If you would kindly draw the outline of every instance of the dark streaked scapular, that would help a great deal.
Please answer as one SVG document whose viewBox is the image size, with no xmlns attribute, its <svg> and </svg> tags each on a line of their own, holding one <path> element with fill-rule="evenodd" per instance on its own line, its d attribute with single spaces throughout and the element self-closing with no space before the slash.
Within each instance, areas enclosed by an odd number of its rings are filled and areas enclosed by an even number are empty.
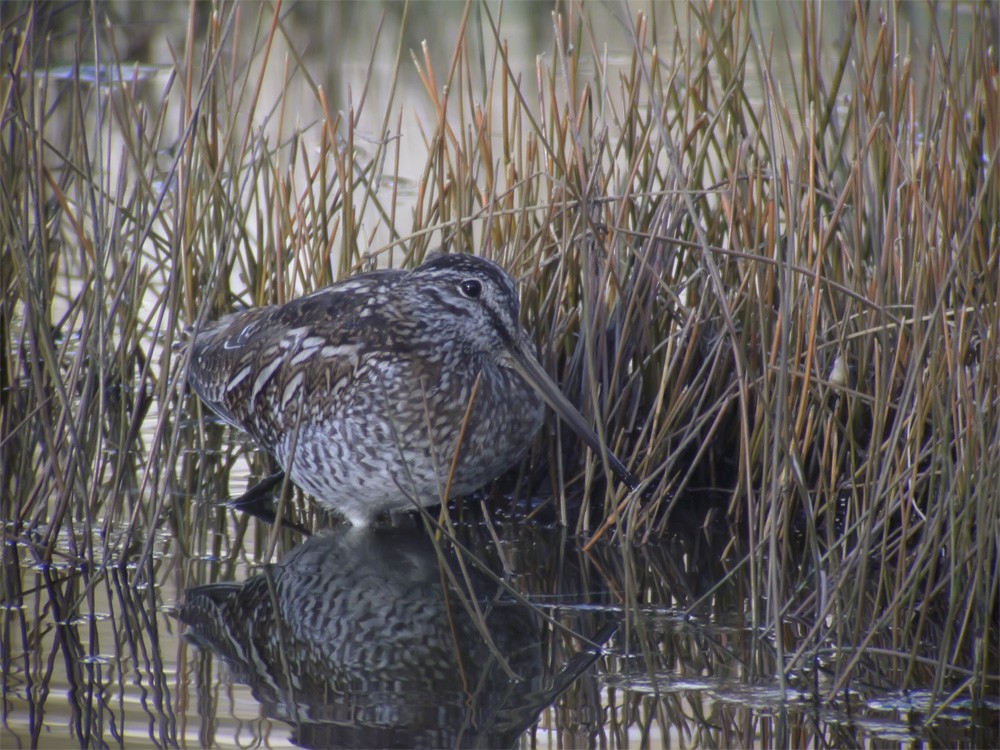
<svg viewBox="0 0 1000 750">
<path fill-rule="evenodd" d="M 543 402 L 549 404 L 594 451 L 603 452 L 613 471 L 632 488 L 636 483 L 619 460 L 602 447 L 598 437 L 536 361 L 529 335 L 519 323 L 519 302 L 512 278 L 496 264 L 471 255 L 437 255 L 411 271 L 390 269 L 361 274 L 282 305 L 252 309 L 229 315 L 199 331 L 194 339 L 188 380 L 204 402 L 229 423 L 245 431 L 273 455 L 294 482 L 326 506 L 361 526 L 390 510 L 439 503 L 443 497 L 467 494 L 491 481 L 522 458 L 543 421 Z"/>
</svg>

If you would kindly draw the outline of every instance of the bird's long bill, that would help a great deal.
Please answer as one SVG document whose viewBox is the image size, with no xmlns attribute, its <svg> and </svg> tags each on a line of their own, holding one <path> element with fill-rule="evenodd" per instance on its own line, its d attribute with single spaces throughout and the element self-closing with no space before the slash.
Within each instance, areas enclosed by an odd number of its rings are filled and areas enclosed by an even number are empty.
<svg viewBox="0 0 1000 750">
<path fill-rule="evenodd" d="M 638 482 L 619 459 L 607 447 L 603 445 L 594 430 L 590 427 L 576 408 L 568 401 L 554 381 L 547 374 L 526 346 L 518 346 L 513 348 L 512 364 L 514 369 L 571 428 L 597 455 L 604 457 L 617 477 L 632 490 L 636 489 Z"/>
</svg>

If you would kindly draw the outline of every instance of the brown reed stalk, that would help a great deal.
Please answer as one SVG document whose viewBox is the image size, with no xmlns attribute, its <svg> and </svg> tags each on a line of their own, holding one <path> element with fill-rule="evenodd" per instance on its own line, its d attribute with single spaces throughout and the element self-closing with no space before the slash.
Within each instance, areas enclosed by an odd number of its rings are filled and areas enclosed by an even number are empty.
<svg viewBox="0 0 1000 750">
<path fill-rule="evenodd" d="M 372 75 L 347 95 L 319 84 L 298 52 L 276 52 L 291 39 L 280 6 L 239 6 L 208 14 L 198 35 L 193 10 L 183 48 L 154 79 L 121 59 L 112 28 L 76 35 L 57 55 L 96 64 L 57 81 L 41 9 L 20 6 L 4 49 L 0 159 L 0 357 L 0 476 L 5 530 L 47 561 L 57 555 L 96 563 L 149 559 L 161 529 L 231 568 L 245 551 L 269 560 L 267 537 L 220 510 L 187 502 L 199 491 L 228 498 L 230 472 L 265 474 L 264 458 L 241 459 L 184 394 L 185 330 L 240 305 L 280 302 L 364 267 L 419 261 L 430 248 L 478 252 L 501 260 L 523 283 L 523 315 L 537 338 L 541 360 L 610 445 L 643 479 L 642 491 L 629 493 L 552 422 L 517 483 L 525 493 L 551 486 L 557 519 L 595 549 L 661 541 L 700 509 L 731 524 L 731 575 L 743 577 L 744 598 L 729 600 L 763 636 L 746 644 L 746 664 L 792 683 L 821 661 L 831 674 L 824 698 L 872 676 L 868 658 L 878 653 L 883 679 L 901 687 L 932 684 L 943 701 L 997 693 L 1000 482 L 1000 284 L 1000 147 L 993 5 L 974 2 L 972 31 L 956 33 L 957 17 L 935 15 L 919 42 L 896 37 L 895 9 L 881 17 L 864 4 L 844 6 L 847 19 L 832 55 L 817 42 L 830 18 L 808 3 L 793 10 L 803 41 L 780 80 L 770 24 L 757 5 L 700 3 L 613 12 L 625 58 L 612 63 L 586 5 L 551 15 L 552 47 L 527 70 L 513 60 L 500 18 L 489 6 L 467 6 L 450 47 L 433 40 L 411 54 L 427 105 L 423 115 L 393 110 L 405 44 L 380 21 L 373 33 L 369 71 L 387 48 L 395 55 L 387 100 L 374 97 Z M 417 128 L 427 149 L 407 203 L 401 189 L 400 136 Z M 265 97 L 266 74 L 278 68 L 286 89 L 273 103 Z M 251 36 L 252 64 L 237 54 L 239 34 Z M 308 102 L 312 121 L 288 119 Z M 292 512 L 308 515 L 308 504 L 296 494 Z"/>
</svg>

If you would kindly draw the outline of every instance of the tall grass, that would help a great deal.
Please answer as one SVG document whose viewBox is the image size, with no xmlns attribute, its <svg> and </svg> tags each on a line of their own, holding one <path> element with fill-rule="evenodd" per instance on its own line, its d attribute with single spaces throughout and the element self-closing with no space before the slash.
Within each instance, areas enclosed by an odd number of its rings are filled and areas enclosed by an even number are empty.
<svg viewBox="0 0 1000 750">
<path fill-rule="evenodd" d="M 162 528 L 189 545 L 213 545 L 185 498 L 209 481 L 225 496 L 228 465 L 190 446 L 211 444 L 184 389 L 184 331 L 236 306 L 279 302 L 374 264 L 413 264 L 436 246 L 495 257 L 523 282 L 523 315 L 539 341 L 541 361 L 644 484 L 630 495 L 551 423 L 536 447 L 524 491 L 551 484 L 557 517 L 589 544 L 655 542 L 711 490 L 725 499 L 709 509 L 732 525 L 731 547 L 747 585 L 748 616 L 783 677 L 823 664 L 830 698 L 859 679 L 876 653 L 889 684 L 932 686 L 943 699 L 997 695 L 1000 483 L 1000 192 L 996 6 L 984 1 L 929 14 L 929 32 L 915 43 L 898 35 L 896 10 L 849 4 L 834 56 L 821 46 L 822 8 L 803 3 L 792 14 L 802 50 L 781 63 L 790 79 L 774 79 L 773 40 L 758 6 L 716 3 L 615 10 L 628 44 L 627 59 L 612 64 L 586 5 L 569 4 L 551 16 L 553 47 L 527 71 L 512 61 L 497 7 L 466 5 L 453 48 L 411 48 L 385 24 L 373 35 L 373 59 L 393 60 L 389 98 L 354 90 L 336 107 L 299 57 L 272 52 L 289 36 L 282 5 L 192 7 L 188 33 L 170 65 L 154 72 L 126 63 L 114 25 L 87 15 L 101 6 L 70 6 L 74 19 L 46 17 L 44 5 L 4 6 L 1 159 L 0 448 L 5 536 L 30 544 L 41 561 L 63 554 L 98 566 L 146 560 Z M 397 108 L 395 82 L 413 65 L 428 105 L 423 116 Z M 402 133 L 420 131 L 425 163 L 413 183 L 400 169 Z M 276 67 L 295 96 L 264 97 L 265 79 Z M 61 77 L 52 60 L 94 61 Z M 306 123 L 289 114 L 320 112 Z"/>
</svg>

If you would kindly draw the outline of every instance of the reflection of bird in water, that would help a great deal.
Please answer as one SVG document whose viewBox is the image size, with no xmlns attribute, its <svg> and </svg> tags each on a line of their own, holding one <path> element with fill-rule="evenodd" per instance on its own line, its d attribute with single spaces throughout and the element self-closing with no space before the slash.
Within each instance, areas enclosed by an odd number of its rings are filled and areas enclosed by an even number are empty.
<svg viewBox="0 0 1000 750">
<path fill-rule="evenodd" d="M 540 625 L 531 609 L 497 594 L 497 587 L 473 577 L 477 604 L 484 618 L 478 626 L 457 589 L 446 583 L 452 563 L 441 564 L 432 543 L 419 531 L 340 529 L 329 535 L 315 536 L 290 553 L 284 562 L 241 584 L 210 584 L 189 589 L 179 615 L 197 644 L 222 656 L 240 680 L 249 684 L 268 715 L 290 723 L 294 729 L 293 741 L 304 746 L 381 747 L 511 746 L 561 692 L 597 658 L 596 650 L 580 654 L 555 677 L 544 679 Z"/>
<path fill-rule="evenodd" d="M 466 494 L 488 483 L 523 457 L 542 423 L 544 400 L 633 488 L 636 483 L 620 461 L 602 447 L 599 438 L 536 361 L 529 336 L 519 322 L 519 302 L 513 281 L 497 264 L 470 255 L 438 255 L 412 271 L 382 270 L 356 276 L 283 305 L 252 309 L 230 315 L 200 330 L 193 341 L 189 381 L 203 400 L 231 424 L 248 432 L 273 455 L 292 480 L 329 508 L 364 526 L 385 511 L 439 503 L 447 487 L 451 496 Z"/>
</svg>

